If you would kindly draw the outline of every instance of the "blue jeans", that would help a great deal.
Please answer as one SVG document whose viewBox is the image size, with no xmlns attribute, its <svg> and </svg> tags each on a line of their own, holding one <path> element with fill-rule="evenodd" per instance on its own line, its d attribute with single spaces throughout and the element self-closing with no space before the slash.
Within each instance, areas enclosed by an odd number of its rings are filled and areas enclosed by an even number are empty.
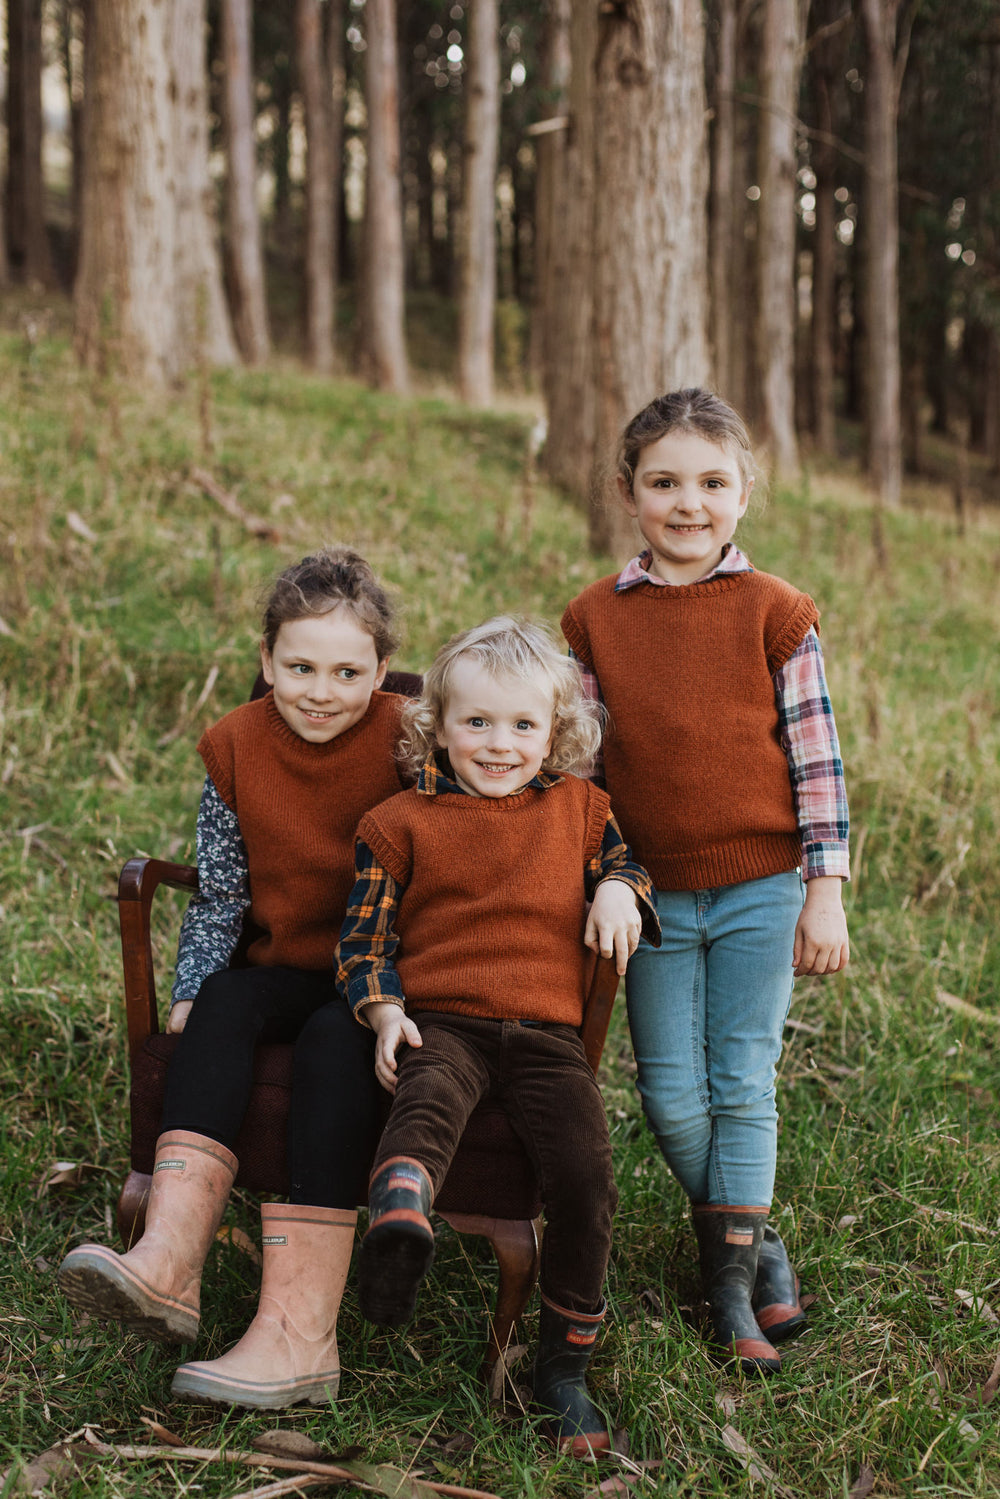
<svg viewBox="0 0 1000 1499">
<path fill-rule="evenodd" d="M 668 1165 L 693 1203 L 770 1206 L 774 1185 L 777 1133 L 775 1074 L 791 994 L 794 929 L 803 903 L 803 886 L 798 870 L 735 885 L 697 891 L 658 891 L 657 900 L 663 938 L 660 950 L 642 942 L 630 961 L 626 980 L 629 1021 L 638 1071 L 638 1085 L 646 1117 Z"/>
</svg>

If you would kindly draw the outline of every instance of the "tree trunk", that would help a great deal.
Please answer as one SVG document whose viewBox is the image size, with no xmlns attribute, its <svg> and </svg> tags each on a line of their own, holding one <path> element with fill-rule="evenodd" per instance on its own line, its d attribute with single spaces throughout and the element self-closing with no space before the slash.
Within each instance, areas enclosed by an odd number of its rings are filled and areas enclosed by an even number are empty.
<svg viewBox="0 0 1000 1499">
<path fill-rule="evenodd" d="M 170 54 L 167 7 L 144 0 L 102 0 L 88 15 L 88 100 L 80 261 L 75 290 L 75 337 L 78 356 L 87 367 L 104 368 L 111 361 L 126 374 L 160 384 L 178 375 L 181 363 L 177 337 L 177 308 L 171 294 L 176 251 L 176 232 L 172 173 L 174 120 L 170 102 Z"/>
<path fill-rule="evenodd" d="M 719 29 L 716 73 L 714 83 L 714 117 L 711 141 L 711 206 L 709 266 L 711 334 L 715 384 L 719 392 L 728 393 L 734 388 L 734 376 L 731 330 L 735 321 L 733 277 L 735 254 L 737 214 L 740 206 L 735 187 L 735 101 L 738 23 L 737 0 L 719 0 Z"/>
<path fill-rule="evenodd" d="M 398 73 L 395 0 L 366 0 L 366 97 L 368 121 L 365 220 L 365 253 L 362 274 L 361 318 L 359 360 L 364 378 L 379 388 L 405 394 L 409 386 L 404 317 L 404 289 L 405 281 L 400 173 L 400 137 L 398 113 Z"/>
<path fill-rule="evenodd" d="M 837 323 L 836 288 L 836 153 L 830 140 L 821 138 L 813 147 L 816 207 L 813 240 L 812 316 L 810 346 L 812 430 L 816 449 L 821 453 L 832 457 L 836 450 L 835 419 L 835 383 Z M 820 69 L 818 59 L 814 82 L 819 128 L 827 138 L 832 133 L 831 79 Z"/>
<path fill-rule="evenodd" d="M 595 80 L 593 287 L 594 440 L 591 461 L 595 489 L 605 455 L 612 450 L 624 422 L 652 397 L 670 388 L 704 383 L 710 366 L 707 332 L 707 224 L 708 161 L 705 122 L 703 17 L 700 0 L 637 0 L 601 17 L 593 67 Z M 592 505 L 590 538 L 595 546 L 625 554 L 634 547 L 634 527 L 617 502 Z"/>
<path fill-rule="evenodd" d="M 758 136 L 758 180 L 760 188 L 756 266 L 758 290 L 756 337 L 758 366 L 761 373 L 761 433 L 772 468 L 780 476 L 796 477 L 799 466 L 795 421 L 796 240 L 796 181 L 795 126 L 803 48 L 804 0 L 764 0 L 761 88 L 762 102 Z"/>
<path fill-rule="evenodd" d="M 896 54 L 896 24 L 899 0 L 861 0 L 861 17 L 866 42 L 864 208 L 864 247 L 866 274 L 866 362 L 867 470 L 881 504 L 892 507 L 900 503 L 902 466 L 898 260 L 898 189 L 896 127 L 899 93 L 899 61 Z"/>
<path fill-rule="evenodd" d="M 295 31 L 297 62 L 304 109 L 307 147 L 306 168 L 306 251 L 305 260 L 307 348 L 309 365 L 320 373 L 329 373 L 333 366 L 333 337 L 336 241 L 335 228 L 336 183 L 331 141 L 332 87 L 327 76 L 319 0 L 295 0 Z"/>
<path fill-rule="evenodd" d="M 344 272 L 340 250 L 343 227 L 342 214 L 344 175 L 343 154 L 346 99 L 345 18 L 345 0 L 327 0 L 327 74 L 330 91 L 330 145 L 331 167 L 335 184 L 333 211 L 334 248 L 333 257 L 334 308 L 336 312 L 336 295 L 338 283 Z"/>
<path fill-rule="evenodd" d="M 240 350 L 248 363 L 255 364 L 266 358 L 270 351 L 260 220 L 258 208 L 251 49 L 250 0 L 221 0 L 221 48 L 224 76 L 224 108 L 228 161 L 226 203 L 229 278 L 234 325 Z"/>
<path fill-rule="evenodd" d="M 484 408 L 493 400 L 493 331 L 496 290 L 496 180 L 499 128 L 499 0 L 471 0 L 466 56 L 464 170 L 459 327 L 459 394 L 463 402 Z"/>
<path fill-rule="evenodd" d="M 41 0 L 7 0 L 8 71 L 7 106 L 8 142 L 7 223 L 10 260 L 12 271 L 24 282 L 55 286 L 56 279 L 44 217 L 44 190 L 42 164 L 41 39 Z"/>
<path fill-rule="evenodd" d="M 539 122 L 535 142 L 536 171 L 535 204 L 534 302 L 532 319 L 530 364 L 535 380 L 544 389 L 546 377 L 545 371 L 552 352 L 550 344 L 557 337 L 553 309 L 556 304 L 560 258 L 565 243 L 564 226 L 560 211 L 561 187 L 565 182 L 569 135 L 566 125 L 571 68 L 570 26 L 571 14 L 570 0 L 548 0 L 543 48 L 544 89 L 548 104 L 547 118 Z M 557 128 L 543 128 L 552 124 Z"/>
<path fill-rule="evenodd" d="M 171 39 L 172 82 L 171 89 L 174 111 L 176 262 L 173 294 L 177 316 L 177 338 L 189 364 L 197 357 L 211 365 L 230 365 L 237 360 L 237 351 L 222 282 L 221 259 L 218 246 L 215 192 L 209 173 L 208 107 L 206 62 L 207 40 L 205 0 L 172 0 L 168 10 Z"/>
</svg>

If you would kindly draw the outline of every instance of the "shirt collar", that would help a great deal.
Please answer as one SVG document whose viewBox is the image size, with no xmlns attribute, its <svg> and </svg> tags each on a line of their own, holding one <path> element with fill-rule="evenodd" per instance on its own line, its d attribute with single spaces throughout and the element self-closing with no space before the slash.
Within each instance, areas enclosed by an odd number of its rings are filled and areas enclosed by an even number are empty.
<svg viewBox="0 0 1000 1499">
<path fill-rule="evenodd" d="M 652 556 L 651 550 L 647 549 L 628 562 L 619 575 L 615 585 L 615 592 L 624 591 L 644 582 L 652 583 L 656 586 L 674 586 L 650 571 Z M 748 559 L 733 543 L 726 543 L 719 565 L 695 582 L 702 583 L 718 575 L 754 570 Z"/>
<path fill-rule="evenodd" d="M 418 793 L 430 796 L 452 793 L 462 795 L 471 795 L 455 780 L 446 755 L 442 750 L 429 757 L 420 772 L 416 788 Z M 545 790 L 561 781 L 563 777 L 558 774 L 541 771 L 524 787 L 520 791 L 531 789 Z"/>
</svg>

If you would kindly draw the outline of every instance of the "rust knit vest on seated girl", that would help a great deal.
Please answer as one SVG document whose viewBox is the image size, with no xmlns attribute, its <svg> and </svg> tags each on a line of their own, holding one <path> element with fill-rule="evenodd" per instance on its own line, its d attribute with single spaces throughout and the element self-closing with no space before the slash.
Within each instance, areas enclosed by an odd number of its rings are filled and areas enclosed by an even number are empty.
<svg viewBox="0 0 1000 1499">
<path fill-rule="evenodd" d="M 569 775 L 547 789 L 530 789 L 500 799 L 450 793 L 429 796 L 412 789 L 388 801 L 363 818 L 357 833 L 403 889 L 394 926 L 400 940 L 395 960 L 408 1010 L 432 1009 L 483 1017 L 581 1025 L 586 983 L 584 868 L 601 848 L 608 812 L 608 797 L 590 783 Z"/>
<path fill-rule="evenodd" d="M 609 716 L 604 748 L 606 786 L 623 835 L 660 890 L 693 890 L 733 884 L 794 869 L 801 863 L 801 845 L 786 755 L 781 742 L 773 676 L 789 659 L 819 617 L 814 601 L 777 577 L 756 571 L 719 575 L 703 583 L 673 587 L 643 583 L 615 593 L 616 575 L 598 580 L 568 605 L 561 624 L 574 654 L 597 676 Z"/>
<path fill-rule="evenodd" d="M 331 968 L 354 877 L 354 834 L 361 816 L 376 804 L 399 792 L 402 783 L 394 755 L 404 697 L 375 691 L 365 717 L 325 745 L 310 743 L 299 737 L 283 720 L 270 693 L 231 712 L 204 733 L 197 747 L 218 793 L 237 817 L 247 853 L 251 891 L 250 919 L 260 931 L 247 952 L 253 965 L 288 965 L 303 969 Z"/>
</svg>

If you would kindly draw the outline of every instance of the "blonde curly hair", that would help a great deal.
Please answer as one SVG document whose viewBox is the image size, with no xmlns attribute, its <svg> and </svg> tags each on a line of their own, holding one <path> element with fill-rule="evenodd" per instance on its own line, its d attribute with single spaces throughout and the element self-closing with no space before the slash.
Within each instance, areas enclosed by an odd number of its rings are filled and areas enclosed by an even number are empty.
<svg viewBox="0 0 1000 1499">
<path fill-rule="evenodd" d="M 458 658 L 471 658 L 495 678 L 508 676 L 537 686 L 542 685 L 552 694 L 552 747 L 542 766 L 543 771 L 587 775 L 600 747 L 604 716 L 602 707 L 584 695 L 578 664 L 560 650 L 546 625 L 505 615 L 493 618 L 473 628 L 456 634 L 441 649 L 424 677 L 422 696 L 404 706 L 399 756 L 405 768 L 416 776 L 438 745 L 448 698 L 451 673 Z"/>
</svg>

